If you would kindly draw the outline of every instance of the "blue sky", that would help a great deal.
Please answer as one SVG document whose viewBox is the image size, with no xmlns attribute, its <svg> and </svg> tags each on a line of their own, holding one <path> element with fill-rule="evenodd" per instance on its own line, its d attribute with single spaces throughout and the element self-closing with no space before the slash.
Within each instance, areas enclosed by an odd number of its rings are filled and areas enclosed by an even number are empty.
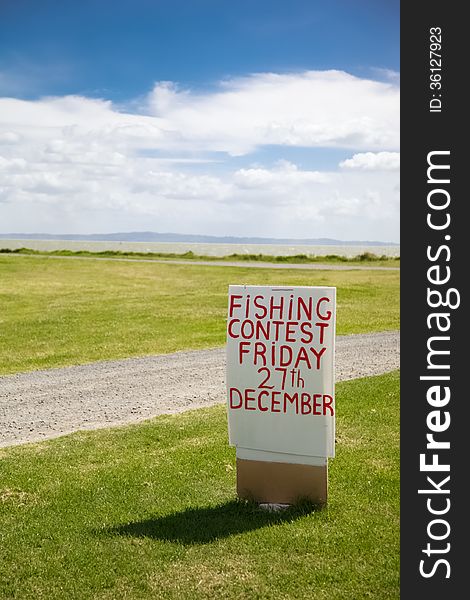
<svg viewBox="0 0 470 600">
<path fill-rule="evenodd" d="M 398 130 L 399 40 L 399 3 L 394 1 L 246 1 L 70 0 L 3 0 L 0 4 L 0 104 L 0 198 L 1 231 L 83 232 L 145 229 L 239 235 L 264 234 L 255 223 L 262 218 L 270 235 L 360 238 L 372 229 L 376 239 L 398 241 Z M 278 217 L 265 218 L 271 195 Z M 140 183 L 147 178 L 153 185 L 145 190 Z M 294 220 L 303 214 L 301 227 Z"/>
</svg>

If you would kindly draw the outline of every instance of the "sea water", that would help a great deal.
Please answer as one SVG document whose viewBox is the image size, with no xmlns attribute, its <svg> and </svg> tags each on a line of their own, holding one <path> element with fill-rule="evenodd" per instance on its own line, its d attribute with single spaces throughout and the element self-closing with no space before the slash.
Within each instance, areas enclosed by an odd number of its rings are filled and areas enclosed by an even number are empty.
<svg viewBox="0 0 470 600">
<path fill-rule="evenodd" d="M 285 244 L 244 244 L 157 242 L 128 242 L 106 241 L 38 240 L 29 240 L 25 239 L 17 240 L 0 239 L 0 248 L 16 249 L 25 247 L 41 251 L 66 250 L 76 251 L 83 250 L 94 252 L 106 251 L 168 253 L 182 254 L 190 251 L 197 255 L 216 256 L 220 257 L 235 254 L 262 254 L 274 256 L 290 256 L 300 254 L 320 256 L 333 255 L 352 257 L 368 252 L 381 256 L 395 257 L 400 256 L 400 245 L 295 245 Z"/>
</svg>

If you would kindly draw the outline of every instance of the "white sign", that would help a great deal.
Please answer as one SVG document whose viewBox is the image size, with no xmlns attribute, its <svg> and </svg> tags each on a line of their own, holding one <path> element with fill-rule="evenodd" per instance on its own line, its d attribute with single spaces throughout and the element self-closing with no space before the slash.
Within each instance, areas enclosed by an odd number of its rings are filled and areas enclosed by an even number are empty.
<svg viewBox="0 0 470 600">
<path fill-rule="evenodd" d="M 333 457 L 335 428 L 334 371 L 336 287 L 280 287 L 231 285 L 229 291 L 227 330 L 227 395 L 230 444 L 238 448 L 308 457 Z"/>
</svg>

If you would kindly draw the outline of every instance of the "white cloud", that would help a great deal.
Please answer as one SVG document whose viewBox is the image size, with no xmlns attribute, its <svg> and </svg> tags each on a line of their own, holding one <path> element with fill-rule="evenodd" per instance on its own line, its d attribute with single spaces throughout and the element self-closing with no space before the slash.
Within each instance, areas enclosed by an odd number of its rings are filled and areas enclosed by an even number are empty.
<svg viewBox="0 0 470 600">
<path fill-rule="evenodd" d="M 309 171 L 301 170 L 294 164 L 288 161 L 282 160 L 278 162 L 275 169 L 257 168 L 241 169 L 235 172 L 234 179 L 237 185 L 242 188 L 260 189 L 265 188 L 271 191 L 286 191 L 306 185 L 317 183 L 325 183 L 329 181 L 329 175 L 318 171 Z"/>
<path fill-rule="evenodd" d="M 381 68 L 371 68 L 372 72 L 376 74 L 379 79 L 383 79 L 392 83 L 396 85 L 400 85 L 400 73 L 396 71 L 391 69 Z"/>
<path fill-rule="evenodd" d="M 399 90 L 392 84 L 358 78 L 341 71 L 308 71 L 303 73 L 287 74 L 261 73 L 246 77 L 227 80 L 213 93 L 195 94 L 185 90 L 181 91 L 167 82 L 157 83 L 148 100 L 149 111 L 170 124 L 172 128 L 180 133 L 182 142 L 209 146 L 212 150 L 225 151 L 235 155 L 248 153 L 260 145 L 271 144 L 311 147 L 342 147 L 358 149 L 398 149 Z"/>
<path fill-rule="evenodd" d="M 397 152 L 380 152 L 376 153 L 369 152 L 365 153 L 360 153 L 353 155 L 353 157 L 340 162 L 339 166 L 348 169 L 369 170 L 398 171 L 400 167 L 400 154 Z"/>
<path fill-rule="evenodd" d="M 9 98 L 0 99 L 0 135 L 8 142 L 16 142 L 21 138 L 40 141 L 56 138 L 87 146 L 91 138 L 95 144 L 112 144 L 116 148 L 149 148 L 167 151 L 215 151 L 238 155 L 246 154 L 263 145 L 277 145 L 311 147 L 343 147 L 358 150 L 396 150 L 398 146 L 398 88 L 390 84 L 357 78 L 340 71 L 313 71 L 291 75 L 259 74 L 223 82 L 215 92 L 199 94 L 179 90 L 171 81 L 157 84 L 147 99 L 149 114 L 133 114 L 119 111 L 110 101 L 73 96 L 44 98 L 35 102 Z"/>
<path fill-rule="evenodd" d="M 34 101 L 0 98 L 0 231 L 80 231 L 153 230 L 237 235 L 398 239 L 398 174 L 392 171 L 398 163 L 398 89 L 390 84 L 360 79 L 339 71 L 286 74 L 259 74 L 222 82 L 215 91 L 197 94 L 168 82 L 157 84 L 147 99 L 146 115 L 121 111 L 109 101 L 75 96 L 44 98 Z M 279 160 L 274 166 L 241 164 L 230 156 L 243 155 L 273 143 L 278 146 L 277 153 L 282 156 L 282 146 L 297 146 L 306 154 L 311 147 L 346 147 L 359 152 L 341 164 L 343 169 L 326 171 L 302 168 L 291 162 Z M 217 165 L 208 158 L 213 152 L 226 153 L 217 155 Z"/>
<path fill-rule="evenodd" d="M 16 133 L 9 131 L 3 131 L 5 132 L 0 132 L 0 145 L 5 144 L 13 144 L 17 143 L 21 139 L 19 135 Z"/>
</svg>

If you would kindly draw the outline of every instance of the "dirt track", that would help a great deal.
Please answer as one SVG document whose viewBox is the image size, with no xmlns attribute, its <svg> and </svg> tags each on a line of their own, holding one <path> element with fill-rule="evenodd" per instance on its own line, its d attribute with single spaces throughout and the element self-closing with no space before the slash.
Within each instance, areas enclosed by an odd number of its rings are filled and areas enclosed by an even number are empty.
<svg viewBox="0 0 470 600">
<path fill-rule="evenodd" d="M 225 348 L 208 350 L 183 352 L 165 355 L 90 363 L 86 365 L 32 372 L 0 377 L 0 447 L 46 439 L 83 429 L 91 429 L 140 421 L 161 414 L 175 413 L 225 401 Z M 399 331 L 336 337 L 336 381 L 383 373 L 399 367 Z"/>
</svg>

